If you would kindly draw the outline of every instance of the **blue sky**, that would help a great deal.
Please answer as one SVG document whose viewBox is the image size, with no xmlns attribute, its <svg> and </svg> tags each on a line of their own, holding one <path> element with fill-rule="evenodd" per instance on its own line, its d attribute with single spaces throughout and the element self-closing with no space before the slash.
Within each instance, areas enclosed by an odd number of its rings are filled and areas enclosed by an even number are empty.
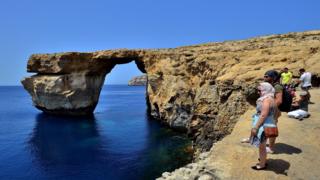
<svg viewBox="0 0 320 180">
<path fill-rule="evenodd" d="M 34 53 L 45 53 L 75 51 L 80 51 L 84 52 L 120 48 L 165 48 L 219 41 L 243 39 L 263 35 L 320 29 L 320 0 L 226 0 L 222 1 L 206 0 L 94 0 L 1 0 L 0 15 L 0 85 L 19 85 L 22 77 L 32 75 L 25 72 L 28 57 Z M 126 65 L 119 65 L 108 75 L 105 84 L 125 84 L 133 76 L 142 74 L 133 63 Z"/>
</svg>

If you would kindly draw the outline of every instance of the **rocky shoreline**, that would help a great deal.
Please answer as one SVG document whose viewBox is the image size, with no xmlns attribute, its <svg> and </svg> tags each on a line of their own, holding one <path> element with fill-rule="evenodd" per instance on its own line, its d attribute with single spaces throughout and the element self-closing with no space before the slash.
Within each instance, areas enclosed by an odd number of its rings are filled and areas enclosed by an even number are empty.
<svg viewBox="0 0 320 180">
<path fill-rule="evenodd" d="M 320 164 L 320 158 L 318 155 L 320 148 L 318 141 L 320 134 L 320 122 L 318 117 L 320 116 L 320 103 L 320 88 L 315 88 L 310 91 L 312 96 L 312 101 L 317 103 L 309 105 L 309 113 L 312 115 L 302 121 L 295 119 L 288 118 L 287 113 L 283 113 L 279 120 L 278 126 L 280 131 L 280 135 L 277 139 L 274 154 L 268 154 L 267 160 L 268 166 L 267 170 L 263 171 L 255 171 L 249 168 L 257 163 L 258 149 L 248 144 L 240 142 L 241 138 L 247 137 L 251 126 L 251 116 L 255 111 L 254 106 L 240 117 L 232 133 L 220 141 L 214 144 L 210 151 L 202 153 L 194 162 L 187 165 L 172 172 L 164 172 L 161 177 L 157 178 L 159 180 L 174 180 L 183 179 L 192 180 L 196 179 L 201 180 L 226 179 L 241 179 L 245 180 L 250 179 L 317 179 L 320 175 L 318 168 Z"/>
<path fill-rule="evenodd" d="M 207 152 L 202 152 L 193 163 L 190 163 L 183 167 L 177 169 L 172 172 L 164 172 L 161 177 L 157 178 L 157 180 L 177 180 L 181 179 L 194 180 L 194 179 L 201 180 L 208 180 L 219 179 L 215 174 L 215 170 L 211 169 L 208 167 L 209 163 L 210 163 L 209 158 L 211 154 L 214 150 L 211 150 Z M 212 149 L 214 149 L 214 145 L 213 143 Z"/>
<path fill-rule="evenodd" d="M 256 83 L 260 80 L 267 69 L 274 69 L 278 70 L 287 67 L 297 75 L 298 69 L 302 67 L 311 72 L 318 79 L 320 72 L 320 31 L 305 32 L 266 36 L 238 41 L 230 41 L 174 48 L 170 49 L 131 50 L 125 49 L 100 51 L 88 53 L 73 52 L 46 54 L 35 54 L 30 57 L 26 71 L 37 74 L 22 80 L 22 84 L 31 96 L 35 107 L 45 112 L 60 115 L 88 115 L 92 114 L 98 102 L 100 91 L 106 77 L 117 64 L 122 64 L 134 61 L 141 72 L 146 74 L 148 79 L 147 88 L 147 101 L 151 116 L 172 128 L 186 132 L 193 139 L 197 154 L 210 150 L 213 144 L 231 133 L 240 116 L 250 108 L 257 98 Z"/>
</svg>

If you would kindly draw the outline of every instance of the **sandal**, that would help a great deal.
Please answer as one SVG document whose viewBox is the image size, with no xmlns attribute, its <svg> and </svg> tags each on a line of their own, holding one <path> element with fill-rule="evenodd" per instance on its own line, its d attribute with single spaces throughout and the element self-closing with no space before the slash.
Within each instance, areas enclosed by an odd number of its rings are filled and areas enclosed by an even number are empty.
<svg viewBox="0 0 320 180">
<path fill-rule="evenodd" d="M 268 163 L 265 163 L 265 166 L 268 166 Z M 257 165 L 261 164 L 259 163 L 255 164 Z"/>
<path fill-rule="evenodd" d="M 251 167 L 253 170 L 257 170 L 257 171 L 261 170 L 265 170 L 267 168 L 266 164 L 264 167 L 260 167 L 259 165 L 256 165 Z"/>
<path fill-rule="evenodd" d="M 241 143 L 249 143 L 250 142 L 250 138 L 243 138 L 241 141 Z"/>
<path fill-rule="evenodd" d="M 266 147 L 266 152 L 269 154 L 273 154 L 276 153 L 272 150 L 270 149 L 272 148 Z"/>
</svg>

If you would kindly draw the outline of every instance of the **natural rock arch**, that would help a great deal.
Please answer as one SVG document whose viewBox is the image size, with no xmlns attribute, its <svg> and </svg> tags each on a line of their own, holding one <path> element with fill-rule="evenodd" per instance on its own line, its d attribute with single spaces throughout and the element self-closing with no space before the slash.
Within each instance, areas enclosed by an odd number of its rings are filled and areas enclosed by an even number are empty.
<svg viewBox="0 0 320 180">
<path fill-rule="evenodd" d="M 293 33 L 282 35 L 274 35 L 239 41 L 231 41 L 220 43 L 213 43 L 169 49 L 135 50 L 126 50 L 128 49 L 100 51 L 89 53 L 76 53 L 40 54 L 32 55 L 28 62 L 28 72 L 38 73 L 21 81 L 25 88 L 31 94 L 34 105 L 38 108 L 46 112 L 58 114 L 83 115 L 92 113 L 98 101 L 99 94 L 106 74 L 110 72 L 115 65 L 135 61 L 139 69 L 148 75 L 147 92 L 150 114 L 171 127 L 187 131 L 195 140 L 195 144 L 203 150 L 207 150 L 211 147 L 212 143 L 230 133 L 239 116 L 245 112 L 253 101 L 256 94 L 255 88 L 266 70 L 273 69 L 279 70 L 286 66 L 297 75 L 298 69 L 303 67 L 317 76 L 320 72 L 320 30 L 301 33 Z"/>
<path fill-rule="evenodd" d="M 45 112 L 60 115 L 73 115 L 80 116 L 92 114 L 98 102 L 101 89 L 104 83 L 106 75 L 118 64 L 123 64 L 135 61 L 139 70 L 144 73 L 146 72 L 143 65 L 139 60 L 139 51 L 121 50 L 116 51 L 107 51 L 91 53 L 81 53 L 75 52 L 51 54 L 35 54 L 30 57 L 27 68 L 29 72 L 34 72 L 39 74 L 23 79 L 22 83 L 31 95 L 35 107 Z"/>
</svg>

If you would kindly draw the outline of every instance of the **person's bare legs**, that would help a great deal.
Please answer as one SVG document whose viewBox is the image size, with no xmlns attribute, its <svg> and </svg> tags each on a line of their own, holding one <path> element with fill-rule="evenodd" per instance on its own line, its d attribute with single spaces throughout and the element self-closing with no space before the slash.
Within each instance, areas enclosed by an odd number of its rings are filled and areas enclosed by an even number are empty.
<svg viewBox="0 0 320 180">
<path fill-rule="evenodd" d="M 306 88 L 307 94 L 308 103 L 312 104 L 311 99 L 311 95 L 309 91 L 309 88 Z"/>
<path fill-rule="evenodd" d="M 309 103 L 312 104 L 311 99 L 311 95 L 309 91 L 310 87 L 304 87 L 306 88 L 301 87 L 301 91 L 302 90 L 307 92 L 307 98 Z"/>
<path fill-rule="evenodd" d="M 270 151 L 268 152 L 272 154 L 273 152 L 274 154 L 274 146 L 276 139 L 277 138 L 268 138 L 269 140 L 269 145 Z"/>
<path fill-rule="evenodd" d="M 269 147 L 271 151 L 272 154 L 274 151 L 274 147 L 276 140 L 275 136 L 274 138 L 268 138 L 269 140 Z M 275 120 L 275 124 L 277 125 L 278 121 L 278 119 L 281 115 L 281 111 L 277 108 L 276 107 L 275 114 L 275 118 L 274 116 Z"/>
<path fill-rule="evenodd" d="M 264 143 L 260 143 L 259 148 L 259 156 L 260 160 L 259 164 L 260 168 L 262 168 L 266 166 L 267 153 L 266 150 L 266 141 L 262 142 Z"/>
</svg>

